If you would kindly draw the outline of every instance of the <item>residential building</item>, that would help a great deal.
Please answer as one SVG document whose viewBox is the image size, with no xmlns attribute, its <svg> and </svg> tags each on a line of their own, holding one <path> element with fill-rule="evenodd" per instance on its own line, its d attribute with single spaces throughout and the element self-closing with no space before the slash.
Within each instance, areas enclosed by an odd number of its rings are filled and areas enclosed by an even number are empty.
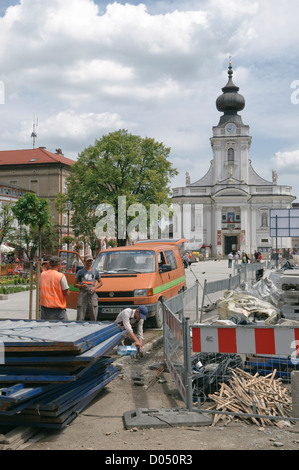
<svg viewBox="0 0 299 470">
<path fill-rule="evenodd" d="M 34 192 L 38 197 L 48 199 L 54 218 L 53 222 L 62 236 L 67 234 L 68 219 L 67 214 L 59 214 L 55 208 L 55 198 L 57 194 L 66 192 L 67 184 L 67 177 L 69 176 L 71 167 L 75 161 L 65 157 L 59 148 L 55 153 L 47 151 L 45 147 L 41 147 L 32 149 L 0 151 L 0 180 L 5 182 L 12 187 L 20 187 L 27 191 Z"/>
</svg>

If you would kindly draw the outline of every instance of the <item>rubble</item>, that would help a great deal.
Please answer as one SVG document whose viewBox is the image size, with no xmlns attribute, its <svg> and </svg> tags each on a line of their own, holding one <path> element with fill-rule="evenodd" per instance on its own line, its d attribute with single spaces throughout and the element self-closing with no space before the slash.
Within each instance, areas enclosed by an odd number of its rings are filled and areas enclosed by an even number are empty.
<svg viewBox="0 0 299 470">
<path fill-rule="evenodd" d="M 253 296 L 263 301 L 268 302 L 278 307 L 283 295 L 282 290 L 278 288 L 272 280 L 266 277 L 253 284 L 243 281 L 240 286 L 240 287 L 235 290 L 238 292 L 244 292 Z"/>
<path fill-rule="evenodd" d="M 220 320 L 228 320 L 233 317 L 237 317 L 246 322 L 251 322 L 261 320 L 266 324 L 275 324 L 281 317 L 281 310 L 268 302 L 261 300 L 254 296 L 243 292 L 231 291 L 225 291 L 223 297 L 220 298 L 217 303 L 217 307 L 218 315 Z"/>
</svg>

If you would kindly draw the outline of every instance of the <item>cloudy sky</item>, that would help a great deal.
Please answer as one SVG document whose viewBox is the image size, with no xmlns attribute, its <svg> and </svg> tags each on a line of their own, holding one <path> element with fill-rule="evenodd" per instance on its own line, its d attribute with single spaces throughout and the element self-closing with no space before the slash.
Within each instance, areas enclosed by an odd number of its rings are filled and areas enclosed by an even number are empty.
<svg viewBox="0 0 299 470">
<path fill-rule="evenodd" d="M 278 172 L 278 183 L 293 186 L 292 193 L 299 198 L 299 64 L 298 0 L 206 0 L 116 1 L 111 3 L 99 0 L 0 0 L 0 150 L 32 148 L 31 132 L 35 121 L 37 135 L 36 146 L 44 146 L 53 153 L 59 147 L 67 157 L 75 159 L 81 151 L 103 135 L 122 128 L 143 137 L 151 137 L 171 148 L 170 160 L 180 173 L 172 182 L 172 187 L 185 185 L 185 171 L 190 173 L 192 183 L 202 177 L 208 170 L 212 156 L 210 141 L 213 126 L 218 124 L 220 115 L 214 104 L 227 80 L 227 67 L 231 55 L 234 74 L 233 79 L 246 101 L 245 109 L 241 113 L 244 124 L 248 124 L 253 139 L 250 156 L 254 170 L 271 182 L 273 168 Z"/>
</svg>

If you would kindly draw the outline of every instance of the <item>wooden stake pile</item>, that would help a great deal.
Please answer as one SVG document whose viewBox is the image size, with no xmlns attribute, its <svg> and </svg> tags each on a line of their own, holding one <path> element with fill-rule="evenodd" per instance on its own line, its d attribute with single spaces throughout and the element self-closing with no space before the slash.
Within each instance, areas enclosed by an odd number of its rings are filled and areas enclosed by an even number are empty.
<svg viewBox="0 0 299 470">
<path fill-rule="evenodd" d="M 292 401 L 288 389 L 281 384 L 281 379 L 274 379 L 277 370 L 266 376 L 259 376 L 257 372 L 254 376 L 239 369 L 231 370 L 232 377 L 228 385 L 222 382 L 220 391 L 209 395 L 209 398 L 215 402 L 209 409 L 238 413 L 252 414 L 256 415 L 269 416 L 292 417 Z M 259 416 L 252 417 L 244 415 L 245 416 L 236 416 L 248 423 L 253 423 L 259 426 L 268 425 L 280 425 L 279 420 L 273 419 L 269 419 Z M 234 419 L 233 415 L 214 414 L 213 426 L 221 419 L 226 421 L 226 424 Z"/>
</svg>

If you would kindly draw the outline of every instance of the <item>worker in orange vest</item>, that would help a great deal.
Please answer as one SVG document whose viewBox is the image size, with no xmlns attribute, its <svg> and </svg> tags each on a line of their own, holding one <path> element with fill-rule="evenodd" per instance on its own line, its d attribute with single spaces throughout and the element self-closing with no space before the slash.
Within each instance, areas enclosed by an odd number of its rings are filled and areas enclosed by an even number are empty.
<svg viewBox="0 0 299 470">
<path fill-rule="evenodd" d="M 66 312 L 66 298 L 69 293 L 69 286 L 64 274 L 59 272 L 61 267 L 61 258 L 54 256 L 49 259 L 49 268 L 41 273 L 40 282 L 40 295 L 41 315 L 41 319 L 46 320 L 57 320 L 66 321 L 68 320 Z"/>
</svg>

